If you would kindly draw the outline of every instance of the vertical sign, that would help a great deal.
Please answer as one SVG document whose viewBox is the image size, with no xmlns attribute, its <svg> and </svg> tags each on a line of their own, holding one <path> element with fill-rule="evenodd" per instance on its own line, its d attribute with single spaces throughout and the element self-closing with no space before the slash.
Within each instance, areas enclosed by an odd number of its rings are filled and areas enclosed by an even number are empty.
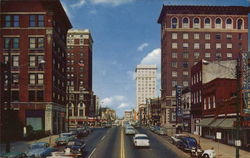
<svg viewBox="0 0 250 158">
<path fill-rule="evenodd" d="M 176 116 L 178 117 L 182 116 L 182 112 L 181 107 L 182 101 L 181 97 L 182 99 L 182 87 L 180 86 L 176 86 Z"/>
<path fill-rule="evenodd" d="M 244 108 L 244 112 L 246 113 L 250 113 L 250 68 L 249 66 L 250 62 L 249 64 L 250 56 L 250 52 L 246 52 L 248 53 L 242 53 L 242 64 L 241 62 L 242 66 L 241 68 L 242 74 L 242 89 L 244 105 L 243 104 Z"/>
</svg>

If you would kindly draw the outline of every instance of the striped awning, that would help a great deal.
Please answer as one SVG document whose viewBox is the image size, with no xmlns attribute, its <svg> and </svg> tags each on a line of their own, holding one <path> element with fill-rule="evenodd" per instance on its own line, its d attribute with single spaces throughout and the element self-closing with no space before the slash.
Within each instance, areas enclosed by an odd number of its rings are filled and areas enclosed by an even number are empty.
<svg viewBox="0 0 250 158">
<path fill-rule="evenodd" d="M 219 126 L 219 128 L 227 129 L 231 129 L 235 128 L 234 125 L 235 120 L 236 122 L 236 118 L 227 118 L 224 120 L 223 121 Z"/>
<path fill-rule="evenodd" d="M 197 125 L 199 126 L 208 127 L 210 123 L 215 119 L 213 118 L 205 118 L 201 120 Z"/>
<path fill-rule="evenodd" d="M 219 127 L 219 125 L 226 119 L 224 118 L 220 118 L 222 119 L 217 119 L 210 124 L 210 127 L 215 128 Z"/>
</svg>

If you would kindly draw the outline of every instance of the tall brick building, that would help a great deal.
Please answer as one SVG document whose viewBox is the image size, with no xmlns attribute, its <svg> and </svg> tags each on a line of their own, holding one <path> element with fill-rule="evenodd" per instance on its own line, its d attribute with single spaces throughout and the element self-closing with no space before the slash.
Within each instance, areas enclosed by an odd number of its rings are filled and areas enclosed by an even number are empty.
<svg viewBox="0 0 250 158">
<path fill-rule="evenodd" d="M 176 87 L 174 86 L 178 85 L 186 87 L 190 85 L 190 70 L 193 65 L 201 59 L 205 59 L 211 61 L 219 59 L 220 60 L 236 59 L 241 51 L 242 52 L 247 51 L 248 47 L 248 17 L 249 9 L 248 7 L 228 6 L 174 6 L 164 5 L 161 12 L 158 22 L 161 26 L 161 48 L 162 52 L 161 57 L 161 61 L 162 65 L 161 70 L 161 78 L 162 97 L 171 96 L 175 96 Z"/>
<path fill-rule="evenodd" d="M 84 124 L 88 119 L 89 116 L 93 117 L 95 114 L 94 102 L 94 97 L 92 89 L 92 48 L 93 40 L 91 34 L 89 30 L 83 30 L 73 29 L 68 31 L 67 40 L 68 53 L 67 54 L 67 73 L 69 100 L 68 106 L 69 122 L 71 126 Z"/>
<path fill-rule="evenodd" d="M 0 61 L 5 63 L 8 59 L 8 54 L 11 53 L 11 72 L 12 76 L 11 87 L 11 94 L 6 94 L 11 97 L 11 108 L 18 114 L 18 118 L 21 122 L 21 126 L 31 125 L 34 130 L 40 130 L 49 131 L 52 133 L 58 133 L 63 131 L 65 127 L 64 127 L 66 107 L 66 87 L 67 83 L 66 68 L 66 42 L 67 32 L 72 26 L 59 0 L 3 0 L 1 3 L 1 14 L 0 12 L 1 26 L 0 32 L 1 36 L 0 41 L 1 44 L 0 49 Z M 9 49 L 9 41 L 12 41 L 13 45 Z M 7 85 L 5 85 L 5 93 L 7 89 Z M 5 104 L 1 104 L 1 106 L 6 106 Z"/>
</svg>

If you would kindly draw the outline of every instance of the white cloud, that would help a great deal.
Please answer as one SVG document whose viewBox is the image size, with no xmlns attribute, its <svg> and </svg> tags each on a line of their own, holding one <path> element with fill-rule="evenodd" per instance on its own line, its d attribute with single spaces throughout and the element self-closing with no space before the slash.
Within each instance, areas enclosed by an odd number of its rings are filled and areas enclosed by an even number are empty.
<svg viewBox="0 0 250 158">
<path fill-rule="evenodd" d="M 160 68 L 161 56 L 161 50 L 162 49 L 158 48 L 150 52 L 142 59 L 140 64 L 148 65 L 155 64 L 156 64 L 158 69 Z"/>
<path fill-rule="evenodd" d="M 69 19 L 73 17 L 72 16 L 67 5 L 65 3 L 61 2 L 62 5 Z"/>
<path fill-rule="evenodd" d="M 101 104 L 105 106 L 111 106 L 115 104 L 119 104 L 118 103 L 123 101 L 127 99 L 126 98 L 125 96 L 118 95 L 116 96 L 107 97 L 101 100 Z"/>
<path fill-rule="evenodd" d="M 101 103 L 104 105 L 108 105 L 112 103 L 112 98 L 105 98 L 101 100 Z"/>
<path fill-rule="evenodd" d="M 116 6 L 127 3 L 133 2 L 135 0 L 91 0 L 92 3 L 97 4 L 110 4 L 114 6 Z"/>
<path fill-rule="evenodd" d="M 137 51 L 143 51 L 144 49 L 145 48 L 149 46 L 149 44 L 148 43 L 144 43 L 140 45 L 137 49 Z"/>
<path fill-rule="evenodd" d="M 73 4 L 69 5 L 73 8 L 79 8 L 85 4 L 86 2 L 86 0 L 77 0 L 77 2 Z"/>
<path fill-rule="evenodd" d="M 136 73 L 133 71 L 128 71 L 126 72 L 129 77 L 129 79 L 135 80 L 136 76 Z"/>
<path fill-rule="evenodd" d="M 117 108 L 119 109 L 126 108 L 130 105 L 126 103 L 121 103 Z"/>
</svg>

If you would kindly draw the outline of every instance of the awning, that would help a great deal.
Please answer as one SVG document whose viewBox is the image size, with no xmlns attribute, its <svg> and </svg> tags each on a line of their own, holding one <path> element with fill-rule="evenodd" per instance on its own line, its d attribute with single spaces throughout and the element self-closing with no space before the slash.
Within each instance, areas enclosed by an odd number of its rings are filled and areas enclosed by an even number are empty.
<svg viewBox="0 0 250 158">
<path fill-rule="evenodd" d="M 226 118 L 219 126 L 220 128 L 227 129 L 231 129 L 235 128 L 234 125 L 235 120 L 236 122 L 236 118 Z"/>
<path fill-rule="evenodd" d="M 209 124 L 215 119 L 213 118 L 205 118 L 201 120 L 197 125 L 199 126 L 203 126 L 204 127 L 209 126 Z"/>
<path fill-rule="evenodd" d="M 224 118 L 220 118 L 222 119 L 217 119 L 209 125 L 211 126 L 209 127 L 216 128 L 226 119 Z"/>
</svg>

